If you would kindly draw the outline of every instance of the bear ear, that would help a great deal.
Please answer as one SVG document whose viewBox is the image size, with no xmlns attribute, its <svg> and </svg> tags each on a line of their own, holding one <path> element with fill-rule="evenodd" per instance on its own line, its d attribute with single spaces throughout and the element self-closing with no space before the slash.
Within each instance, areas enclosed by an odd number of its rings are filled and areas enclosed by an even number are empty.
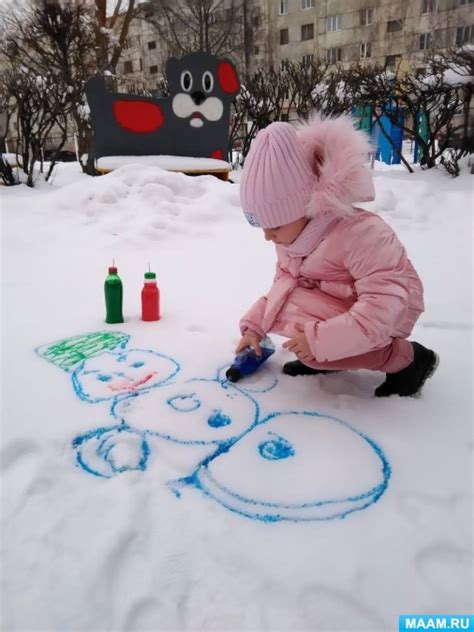
<svg viewBox="0 0 474 632">
<path fill-rule="evenodd" d="M 173 57 L 169 57 L 166 63 L 166 75 L 168 82 L 172 81 L 178 76 L 180 63 L 178 59 Z"/>
<path fill-rule="evenodd" d="M 225 59 L 218 62 L 217 73 L 218 82 L 221 89 L 226 93 L 230 95 L 234 95 L 238 93 L 240 89 L 240 84 L 234 64 L 229 59 Z"/>
</svg>

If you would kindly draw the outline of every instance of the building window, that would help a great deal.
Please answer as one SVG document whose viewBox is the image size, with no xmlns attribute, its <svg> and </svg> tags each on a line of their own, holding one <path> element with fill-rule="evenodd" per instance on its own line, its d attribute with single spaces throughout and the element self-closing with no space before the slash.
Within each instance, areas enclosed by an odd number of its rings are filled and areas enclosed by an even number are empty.
<svg viewBox="0 0 474 632">
<path fill-rule="evenodd" d="M 360 46 L 360 57 L 361 59 L 365 59 L 371 57 L 371 45 L 370 41 L 365 43 L 361 43 Z"/>
<path fill-rule="evenodd" d="M 123 65 L 123 70 L 125 74 L 133 73 L 133 61 L 125 61 Z"/>
<path fill-rule="evenodd" d="M 280 45 L 285 45 L 289 43 L 289 29 L 287 28 L 285 29 L 281 29 L 280 32 Z"/>
<path fill-rule="evenodd" d="M 374 12 L 373 8 L 367 8 L 369 9 L 365 9 L 361 10 L 360 15 L 360 25 L 363 26 L 367 26 L 372 24 L 373 22 L 373 12 Z"/>
<path fill-rule="evenodd" d="M 314 24 L 307 24 L 301 26 L 301 40 L 303 41 L 310 40 L 314 38 Z"/>
<path fill-rule="evenodd" d="M 143 62 L 141 58 L 139 60 L 139 67 L 140 71 L 143 71 Z"/>
<path fill-rule="evenodd" d="M 423 33 L 421 35 L 420 33 L 419 44 L 419 50 L 425 50 L 429 48 L 430 46 L 431 33 Z"/>
<path fill-rule="evenodd" d="M 473 25 L 467 26 L 460 27 L 456 29 L 456 45 L 460 46 L 464 44 L 473 43 L 474 41 L 474 26 Z"/>
<path fill-rule="evenodd" d="M 252 24 L 254 28 L 257 28 L 261 26 L 261 16 L 259 15 L 255 15 L 252 19 Z"/>
<path fill-rule="evenodd" d="M 152 65 L 149 70 L 150 74 L 157 74 L 158 72 L 158 66 L 156 65 Z"/>
<path fill-rule="evenodd" d="M 326 29 L 328 32 L 341 30 L 342 17 L 339 15 L 335 15 L 337 16 L 330 16 L 326 18 Z"/>
<path fill-rule="evenodd" d="M 326 52 L 326 62 L 330 64 L 334 64 L 341 61 L 342 59 L 342 49 L 340 48 L 329 48 Z"/>
<path fill-rule="evenodd" d="M 434 0 L 422 0 L 422 14 L 429 14 L 434 12 L 434 9 L 435 5 Z"/>
<path fill-rule="evenodd" d="M 280 116 L 280 121 L 287 122 L 289 121 L 289 114 L 287 113 L 282 113 Z"/>
<path fill-rule="evenodd" d="M 304 10 L 309 9 L 314 7 L 314 0 L 302 0 L 301 8 Z"/>
<path fill-rule="evenodd" d="M 284 15 L 288 14 L 288 0 L 280 0 L 279 5 L 279 13 L 280 15 Z"/>
<path fill-rule="evenodd" d="M 394 32 L 402 30 L 403 26 L 403 21 L 401 20 L 392 20 L 394 21 L 389 21 L 387 24 L 387 32 Z"/>
<path fill-rule="evenodd" d="M 308 66 L 312 64 L 314 60 L 314 54 L 307 54 L 302 56 L 302 62 L 303 66 Z"/>
<path fill-rule="evenodd" d="M 459 0 L 459 6 L 465 6 L 463 5 L 473 4 L 474 2 L 474 0 Z"/>
<path fill-rule="evenodd" d="M 254 46 L 254 55 L 258 55 L 259 53 L 259 46 Z"/>
<path fill-rule="evenodd" d="M 385 68 L 395 69 L 401 57 L 400 55 L 390 55 L 386 57 L 385 64 Z"/>
<path fill-rule="evenodd" d="M 148 44 L 148 50 L 152 50 L 156 49 L 156 41 L 149 41 Z"/>
</svg>

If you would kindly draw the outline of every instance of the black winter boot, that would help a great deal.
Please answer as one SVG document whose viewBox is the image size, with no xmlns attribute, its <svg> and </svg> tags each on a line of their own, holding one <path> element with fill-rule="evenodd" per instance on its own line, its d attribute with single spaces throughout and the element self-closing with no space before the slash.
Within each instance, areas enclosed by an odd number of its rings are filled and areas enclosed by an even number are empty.
<svg viewBox="0 0 474 632">
<path fill-rule="evenodd" d="M 433 375 L 437 368 L 439 363 L 439 358 L 437 354 L 414 341 L 412 344 L 414 351 L 414 360 L 409 366 L 395 373 L 387 373 L 385 382 L 375 389 L 375 396 L 380 397 L 386 397 L 391 395 L 410 396 L 415 396 L 420 394 L 425 381 Z"/>
<path fill-rule="evenodd" d="M 282 372 L 287 375 L 294 376 L 306 375 L 325 374 L 338 372 L 331 370 L 323 370 L 310 367 L 298 360 L 290 361 L 284 364 L 283 367 Z"/>
</svg>

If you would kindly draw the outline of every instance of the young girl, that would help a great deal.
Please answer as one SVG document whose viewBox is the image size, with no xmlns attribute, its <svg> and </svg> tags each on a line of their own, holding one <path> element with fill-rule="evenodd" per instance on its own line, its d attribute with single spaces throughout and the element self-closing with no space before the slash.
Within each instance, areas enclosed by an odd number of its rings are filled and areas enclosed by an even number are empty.
<svg viewBox="0 0 474 632">
<path fill-rule="evenodd" d="M 270 331 L 289 338 L 283 346 L 299 358 L 284 365 L 283 372 L 293 376 L 346 370 L 367 369 L 386 373 L 386 381 L 376 389 L 375 395 L 381 397 L 395 394 L 406 396 L 418 394 L 427 378 L 433 374 L 438 364 L 438 355 L 420 344 L 407 339 L 424 308 L 422 284 L 402 245 L 393 231 L 379 216 L 358 208 L 354 204 L 373 200 L 375 196 L 371 175 L 363 165 L 370 147 L 365 135 L 354 129 L 349 118 L 314 119 L 297 130 L 288 123 L 276 122 L 258 133 L 246 159 L 241 180 L 241 200 L 245 215 L 250 224 L 263 228 L 265 239 L 276 244 L 277 261 L 276 274 L 268 294 L 257 301 L 239 322 L 242 336 L 235 352 L 252 345 L 260 355 L 259 341 Z"/>
</svg>

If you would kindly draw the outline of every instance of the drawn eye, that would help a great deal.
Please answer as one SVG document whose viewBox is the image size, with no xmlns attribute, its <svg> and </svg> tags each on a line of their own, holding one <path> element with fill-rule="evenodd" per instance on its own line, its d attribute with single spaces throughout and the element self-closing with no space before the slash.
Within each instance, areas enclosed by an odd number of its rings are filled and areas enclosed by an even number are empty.
<svg viewBox="0 0 474 632">
<path fill-rule="evenodd" d="M 268 460 L 278 460 L 288 458 L 294 456 L 295 452 L 292 444 L 282 437 L 274 434 L 273 432 L 268 435 L 272 435 L 276 438 L 261 442 L 258 447 L 259 452 L 262 457 Z"/>
<path fill-rule="evenodd" d="M 214 84 L 214 79 L 212 73 L 208 71 L 207 71 L 203 74 L 202 81 L 202 85 L 205 92 L 211 92 L 213 88 Z"/>
<path fill-rule="evenodd" d="M 106 382 L 111 381 L 112 377 L 109 375 L 103 374 L 99 374 L 97 377 L 98 380 L 102 382 Z"/>
<path fill-rule="evenodd" d="M 181 77 L 181 85 L 182 89 L 186 92 L 188 92 L 191 90 L 193 81 L 192 82 L 192 77 L 191 73 L 187 70 L 186 70 L 182 72 Z"/>
<path fill-rule="evenodd" d="M 142 361 L 136 361 L 130 365 L 133 368 L 139 368 L 143 366 L 144 366 L 145 363 Z"/>
<path fill-rule="evenodd" d="M 189 395 L 179 395 L 169 399 L 167 401 L 168 404 L 177 411 L 182 412 L 190 412 L 197 409 L 201 406 L 201 402 L 194 393 Z"/>
</svg>

